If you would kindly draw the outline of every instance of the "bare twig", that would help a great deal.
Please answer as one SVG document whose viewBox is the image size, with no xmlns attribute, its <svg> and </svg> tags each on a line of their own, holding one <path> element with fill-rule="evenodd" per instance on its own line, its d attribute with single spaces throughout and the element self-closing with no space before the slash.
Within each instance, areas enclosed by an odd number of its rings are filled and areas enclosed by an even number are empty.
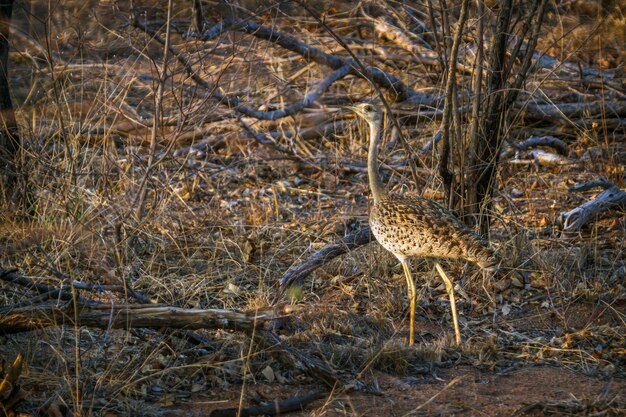
<svg viewBox="0 0 626 417">
<path fill-rule="evenodd" d="M 550 136 L 530 136 L 525 140 L 515 145 L 516 149 L 519 151 L 523 151 L 530 148 L 539 147 L 550 147 L 556 150 L 559 154 L 563 155 L 567 155 L 568 151 L 568 147 L 565 142 L 557 138 Z"/>
<path fill-rule="evenodd" d="M 159 73 L 155 95 L 155 110 L 152 128 L 151 130 L 150 147 L 147 166 L 143 177 L 140 182 L 140 187 L 133 206 L 135 210 L 135 217 L 140 220 L 143 219 L 145 198 L 147 194 L 148 184 L 148 179 L 155 165 L 155 155 L 157 143 L 157 133 L 158 129 L 162 128 L 163 106 L 162 107 L 165 84 L 167 76 L 169 53 L 169 49 L 171 37 L 171 23 L 173 0 L 169 0 L 167 9 L 166 32 L 164 43 L 163 61 Z"/>
<path fill-rule="evenodd" d="M 202 1 L 200 0 L 192 0 L 192 9 L 191 7 L 192 14 L 191 25 L 190 30 L 200 33 L 204 30 L 204 19 Z"/>
<path fill-rule="evenodd" d="M 324 52 L 274 30 L 250 21 L 245 21 L 226 19 L 208 29 L 203 35 L 201 39 L 206 41 L 217 37 L 229 30 L 242 32 L 275 43 L 288 50 L 298 54 L 308 61 L 312 61 L 327 66 L 336 70 L 345 66 L 350 67 L 350 74 L 373 81 L 382 87 L 395 93 L 398 101 L 409 100 L 417 104 L 432 104 L 435 100 L 429 95 L 417 92 L 409 88 L 398 78 L 374 67 L 365 67 L 365 71 L 351 59 L 345 59 Z"/>
</svg>

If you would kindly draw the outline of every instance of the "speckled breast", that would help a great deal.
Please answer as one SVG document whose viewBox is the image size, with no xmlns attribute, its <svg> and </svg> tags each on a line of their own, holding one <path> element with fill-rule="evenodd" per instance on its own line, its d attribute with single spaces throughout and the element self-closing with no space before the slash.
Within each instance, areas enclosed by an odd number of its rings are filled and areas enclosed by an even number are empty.
<svg viewBox="0 0 626 417">
<path fill-rule="evenodd" d="M 387 204 L 383 203 L 372 207 L 369 220 L 370 226 L 375 237 L 380 244 L 395 255 L 404 257 L 413 256 L 432 256 L 433 245 L 422 232 L 418 219 L 399 210 L 397 206 L 391 207 Z"/>
<path fill-rule="evenodd" d="M 408 231 L 404 230 L 400 227 L 395 225 L 387 225 L 380 222 L 374 217 L 370 217 L 369 222 L 372 231 L 377 241 L 387 250 L 391 252 L 396 256 L 400 255 L 404 257 L 412 256 L 415 251 L 417 242 L 415 240 Z"/>
</svg>

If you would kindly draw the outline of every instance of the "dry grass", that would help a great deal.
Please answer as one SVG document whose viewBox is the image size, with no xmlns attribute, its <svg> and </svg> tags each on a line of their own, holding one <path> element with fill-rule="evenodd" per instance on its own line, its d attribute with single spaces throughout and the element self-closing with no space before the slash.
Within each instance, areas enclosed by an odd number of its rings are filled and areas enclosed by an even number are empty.
<svg viewBox="0 0 626 417">
<path fill-rule="evenodd" d="M 183 307 L 250 310 L 273 303 L 281 275 L 317 248 L 367 221 L 367 185 L 365 172 L 345 170 L 347 164 L 364 162 L 366 142 L 352 123 L 347 130 L 313 140 L 278 138 L 304 156 L 304 162 L 257 144 L 243 134 L 235 119 L 205 123 L 207 116 L 228 113 L 228 109 L 196 93 L 197 86 L 172 62 L 173 77 L 167 84 L 164 103 L 167 126 L 158 132 L 158 152 L 169 152 L 148 177 L 147 217 L 135 219 L 136 198 L 146 166 L 156 75 L 161 49 L 135 30 L 120 25 L 124 16 L 100 1 L 92 10 L 76 4 L 54 12 L 51 52 L 55 69 L 35 63 L 49 62 L 42 36 L 15 34 L 12 73 L 29 75 L 15 81 L 22 133 L 27 146 L 26 161 L 34 213 L 30 220 L 18 219 L 5 205 L 0 213 L 0 267 L 15 267 L 35 281 L 58 286 L 63 279 L 117 285 L 124 280 L 156 302 Z M 467 341 L 461 349 L 453 347 L 447 296 L 425 260 L 413 261 L 420 294 L 416 348 L 406 347 L 408 302 L 401 268 L 392 256 L 373 243 L 333 261 L 311 275 L 302 288 L 292 293 L 303 307 L 279 332 L 285 343 L 320 358 L 341 371 L 367 381 L 377 372 L 415 376 L 462 364 L 490 371 L 543 362 L 601 377 L 624 378 L 626 319 L 624 278 L 612 275 L 624 265 L 626 224 L 623 213 L 614 212 L 577 237 L 564 241 L 554 222 L 558 214 L 592 198 L 593 192 L 571 194 L 566 186 L 605 175 L 623 182 L 624 129 L 578 128 L 564 132 L 574 160 L 598 148 L 594 162 L 557 167 L 503 166 L 495 204 L 493 243 L 504 259 L 503 273 L 492 287 L 474 279 L 476 268 L 450 262 L 448 268 L 460 281 L 459 303 L 462 332 Z M 60 402 L 91 416 L 111 411 L 124 415 L 155 415 L 157 408 L 213 391 L 266 381 L 268 365 L 280 384 L 299 386 L 307 377 L 280 364 L 271 350 L 256 349 L 245 335 L 223 331 L 201 331 L 208 345 L 195 347 L 171 331 L 100 331 L 62 327 L 0 338 L 0 355 L 5 359 L 24 352 L 27 369 L 21 378 L 30 412 Z M 174 45 L 196 60 L 196 71 L 254 107 L 277 105 L 299 99 L 325 71 L 248 36 L 234 34 L 209 44 L 173 37 Z M 257 131 L 291 132 L 328 110 L 325 105 L 372 95 L 365 83 L 348 77 L 333 87 L 306 117 L 252 124 Z M 273 26 L 318 47 L 337 50 L 332 40 L 306 18 L 281 16 L 272 19 Z M 396 72 L 419 88 L 438 91 L 415 64 Z M 412 126 L 411 146 L 418 150 L 437 128 L 437 121 Z M 27 301 L 32 294 L 1 283 L 0 304 L 9 305 Z M 354 11 L 337 12 L 335 28 L 343 36 L 354 36 Z M 388 179 L 393 189 L 412 188 L 407 169 L 390 169 Z M 383 157 L 389 166 L 404 161 L 402 147 L 394 143 L 385 146 Z M 15 26 L 41 28 L 35 17 L 18 10 Z M 85 297 L 121 303 L 119 293 L 84 293 Z M 363 52 L 361 60 L 394 72 L 372 54 Z M 206 142 L 207 150 L 187 155 L 183 147 Z M 519 119 L 510 137 L 524 137 L 526 126 Z M 87 22 L 80 32 L 68 24 L 79 16 Z M 429 192 L 441 191 L 431 178 L 425 180 Z M 150 18 L 157 18 L 163 11 L 145 6 Z M 384 44 L 365 29 L 366 40 Z M 604 41 L 618 43 L 617 32 Z M 552 126 L 528 127 L 549 132 Z M 184 8 L 174 18 L 185 19 Z M 617 11 L 610 19 L 624 20 Z M 529 83 L 540 85 L 541 76 Z"/>
</svg>

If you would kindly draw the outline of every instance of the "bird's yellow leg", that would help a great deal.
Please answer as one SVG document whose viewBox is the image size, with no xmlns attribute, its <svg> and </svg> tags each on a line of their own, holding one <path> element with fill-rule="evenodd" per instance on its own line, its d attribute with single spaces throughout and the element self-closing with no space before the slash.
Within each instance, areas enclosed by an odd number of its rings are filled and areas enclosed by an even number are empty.
<svg viewBox="0 0 626 417">
<path fill-rule="evenodd" d="M 483 269 L 481 270 L 482 276 L 482 287 L 490 302 L 493 307 L 497 306 L 496 305 L 495 297 L 492 297 L 491 292 L 494 291 L 492 283 L 493 275 L 494 277 L 494 272 Z"/>
<path fill-rule="evenodd" d="M 408 263 L 409 262 L 405 260 L 401 262 L 406 277 L 408 289 L 408 293 L 410 304 L 410 325 L 409 346 L 413 345 L 414 341 L 414 324 L 415 316 L 416 298 L 417 294 L 416 293 L 415 284 L 412 278 L 410 269 Z"/>
<path fill-rule="evenodd" d="M 454 326 L 455 336 L 455 340 L 458 347 L 461 342 L 461 338 L 458 321 L 455 298 L 454 295 L 454 290 L 452 282 L 447 275 L 441 266 L 437 261 L 435 267 L 443 280 L 448 294 L 450 299 L 452 317 Z"/>
</svg>

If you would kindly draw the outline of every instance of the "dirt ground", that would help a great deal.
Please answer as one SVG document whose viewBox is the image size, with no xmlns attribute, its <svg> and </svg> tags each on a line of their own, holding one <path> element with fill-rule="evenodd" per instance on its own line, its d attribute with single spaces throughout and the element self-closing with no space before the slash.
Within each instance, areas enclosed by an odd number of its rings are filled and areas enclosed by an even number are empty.
<svg viewBox="0 0 626 417">
<path fill-rule="evenodd" d="M 590 377 L 564 367 L 527 366 L 496 372 L 463 366 L 437 370 L 433 375 L 401 378 L 379 373 L 372 375 L 372 381 L 381 390 L 378 395 L 363 393 L 341 394 L 329 394 L 327 398 L 313 402 L 302 412 L 288 414 L 295 416 L 387 416 L 392 417 L 409 415 L 418 416 L 490 416 L 595 415 L 616 415 L 607 410 L 619 404 L 623 406 L 626 381 Z M 241 393 L 234 390 L 192 399 L 188 405 L 182 404 L 171 411 L 171 416 L 203 416 L 215 409 L 236 407 Z M 276 398 L 286 398 L 317 389 L 314 385 L 297 388 L 260 385 L 248 388 L 247 397 L 270 401 Z"/>
</svg>

